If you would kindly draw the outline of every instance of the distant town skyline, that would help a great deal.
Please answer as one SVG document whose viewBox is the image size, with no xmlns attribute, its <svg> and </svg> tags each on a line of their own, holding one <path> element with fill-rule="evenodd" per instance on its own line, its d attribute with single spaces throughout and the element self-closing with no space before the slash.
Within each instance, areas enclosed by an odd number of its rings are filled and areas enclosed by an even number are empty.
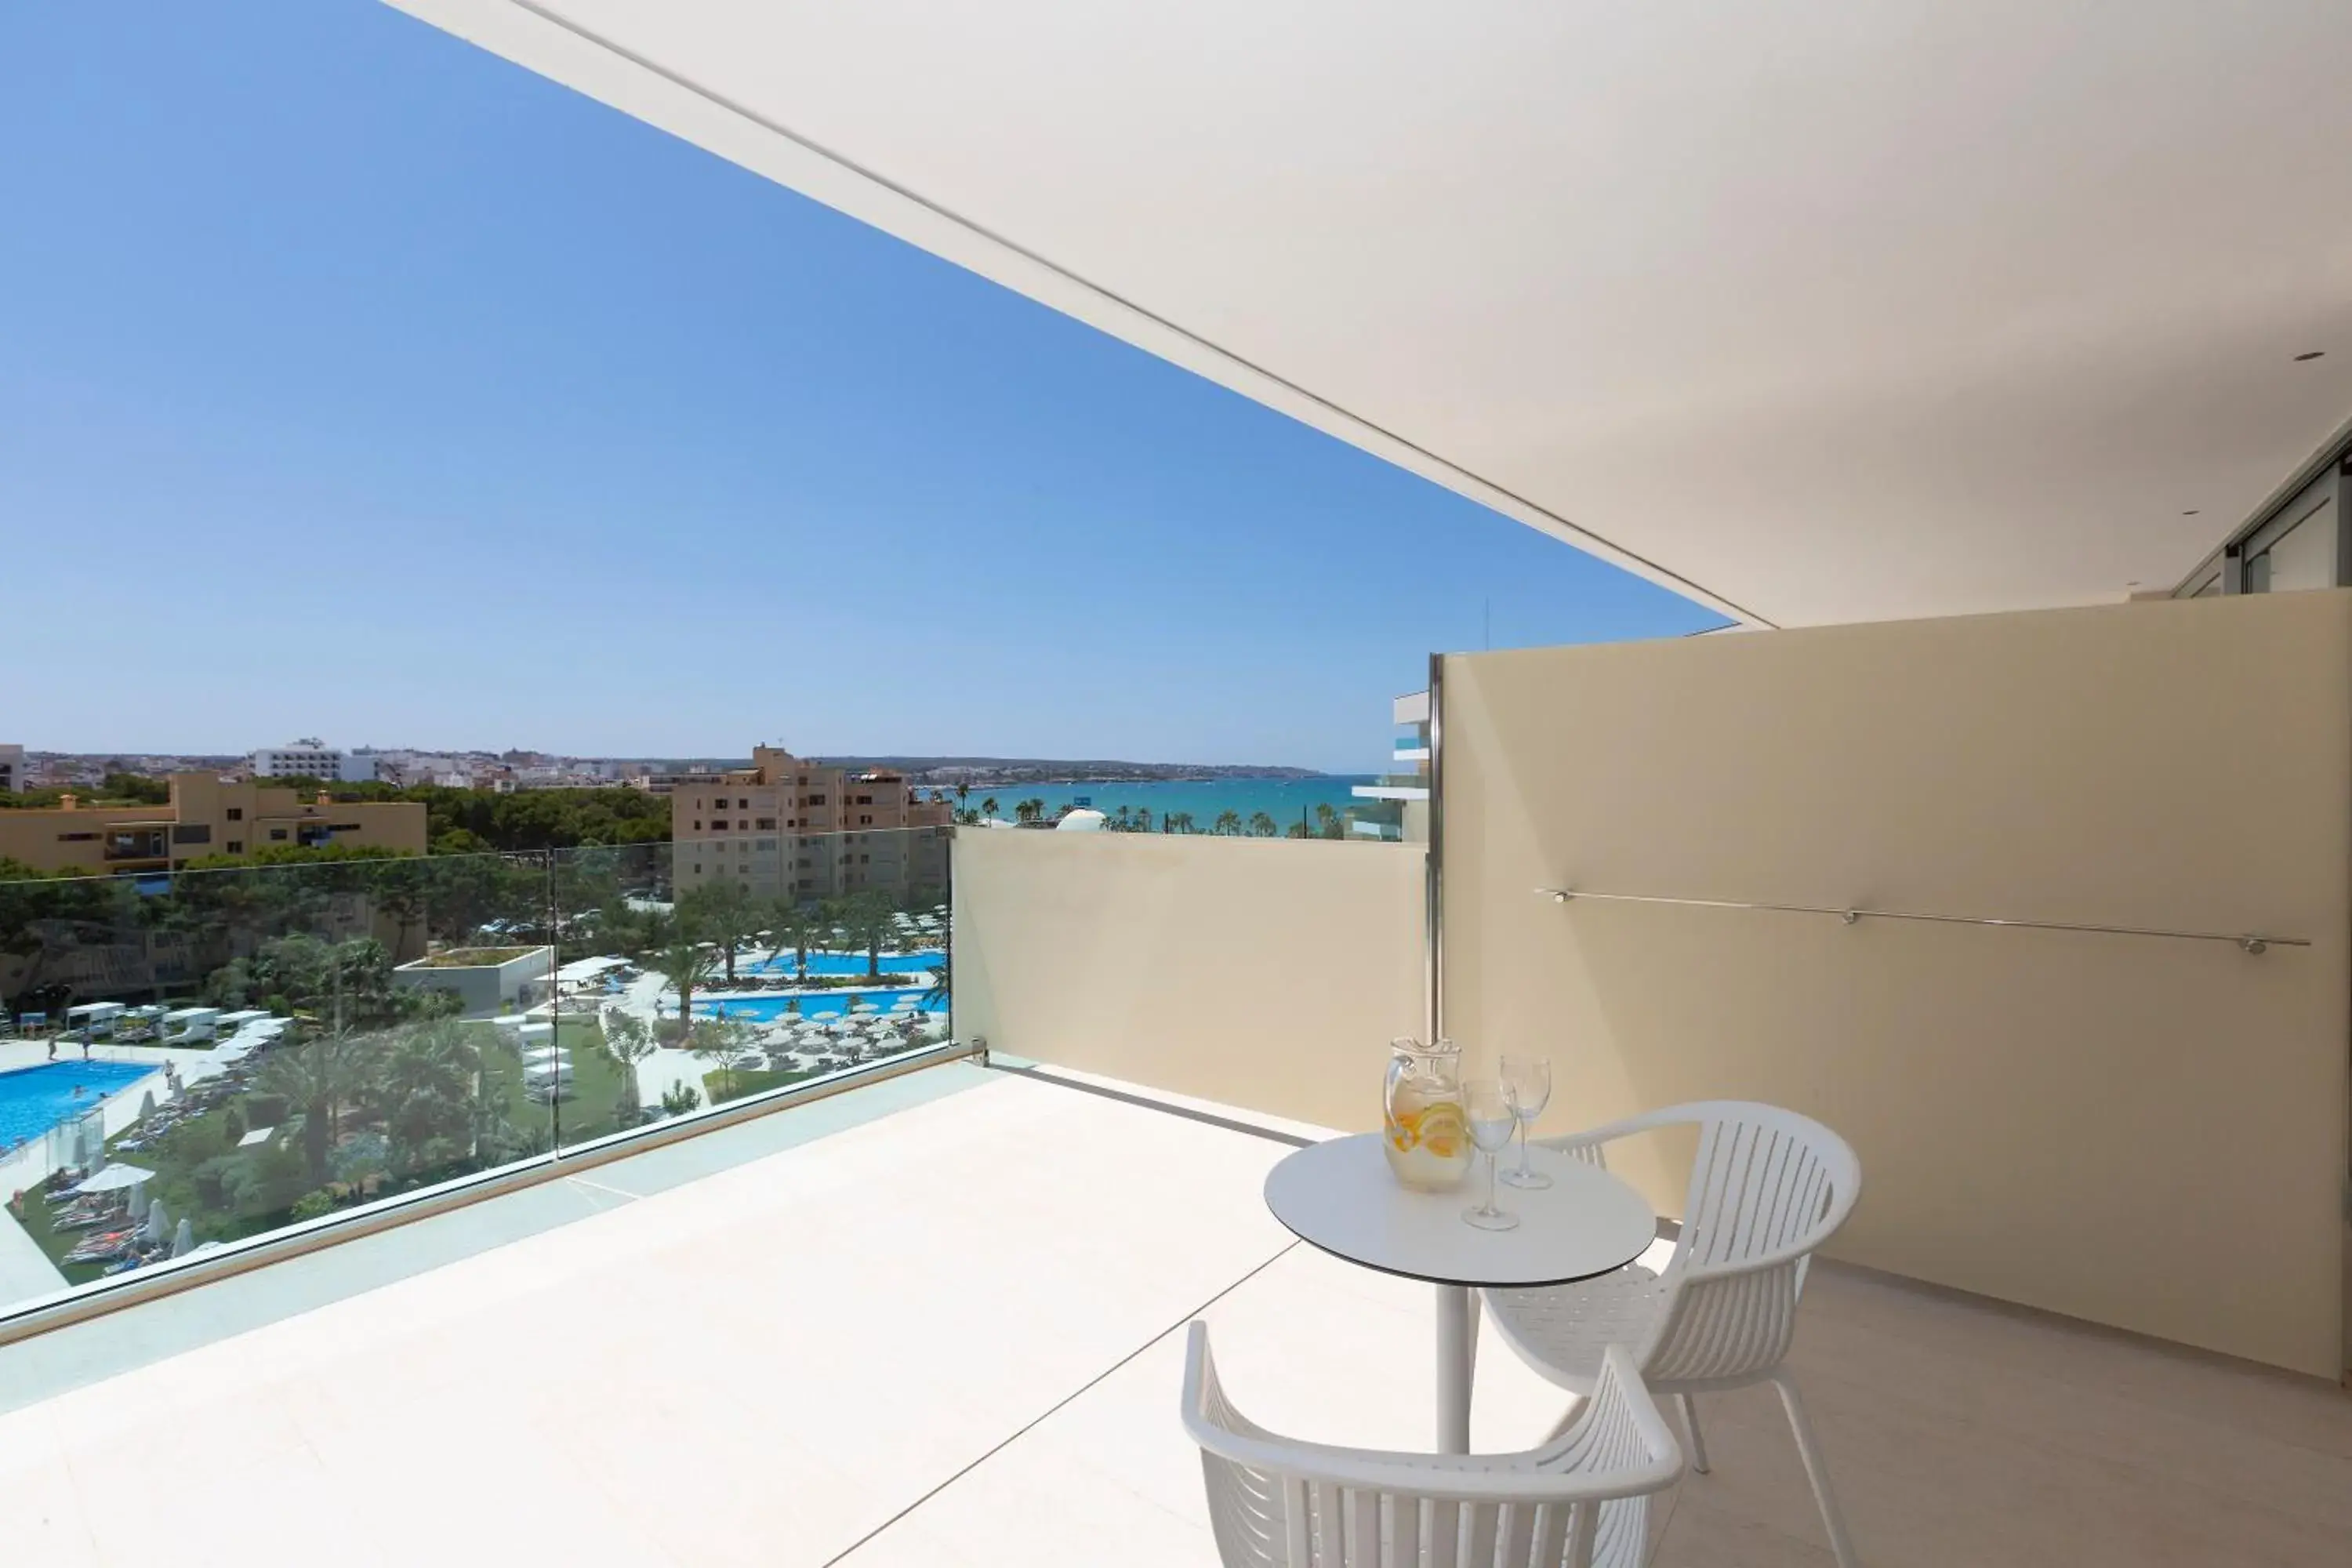
<svg viewBox="0 0 2352 1568">
<path fill-rule="evenodd" d="M 114 6 L 12 6 L 0 16 L 0 137 L 38 153 L 0 168 L 0 195 L 24 242 L 0 252 L 0 519 L 18 670 L 0 728 L 29 747 L 89 752 L 415 735 L 476 751 L 526 734 L 573 755 L 722 755 L 754 732 L 823 752 L 1139 757 L 1368 771 L 1381 765 L 1391 697 L 1420 687 L 1430 650 L 1674 635 L 1717 623 L 1684 600 L 367 0 L 261 0 L 226 9 L 132 0 Z"/>
</svg>

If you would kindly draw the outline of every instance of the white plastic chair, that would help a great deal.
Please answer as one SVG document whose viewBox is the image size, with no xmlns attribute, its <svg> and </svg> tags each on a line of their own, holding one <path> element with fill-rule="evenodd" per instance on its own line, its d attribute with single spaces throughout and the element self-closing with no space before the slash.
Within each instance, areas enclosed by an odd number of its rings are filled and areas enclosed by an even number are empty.
<svg viewBox="0 0 2352 1568">
<path fill-rule="evenodd" d="M 1667 1127 L 1696 1125 L 1700 1133 L 1676 1251 L 1660 1274 L 1637 1266 L 1570 1286 L 1485 1291 L 1482 1299 L 1500 1334 L 1535 1371 L 1571 1392 L 1590 1395 L 1604 1368 L 1608 1347 L 1627 1346 L 1652 1394 L 1679 1401 L 1695 1471 L 1709 1469 L 1692 1396 L 1769 1381 L 1778 1389 L 1840 1568 L 1855 1568 L 1856 1559 L 1816 1438 L 1784 1361 L 1811 1254 L 1843 1225 L 1859 1194 L 1860 1165 L 1851 1147 L 1828 1127 L 1792 1111 L 1758 1103 L 1713 1100 L 1670 1107 L 1542 1143 L 1602 1165 L 1604 1145 L 1624 1137 Z"/>
<path fill-rule="evenodd" d="M 1214 1534 L 1224 1568 L 1638 1568 L 1648 1557 L 1649 1499 L 1680 1479 L 1682 1454 L 1622 1346 L 1604 1350 L 1591 1396 L 1573 1423 L 1540 1448 L 1509 1455 L 1441 1455 L 1354 1449 L 1291 1440 L 1259 1428 L 1234 1410 L 1219 1385 L 1203 1322 L 1190 1324 L 1183 1403 L 1184 1426 L 1201 1448 Z"/>
</svg>

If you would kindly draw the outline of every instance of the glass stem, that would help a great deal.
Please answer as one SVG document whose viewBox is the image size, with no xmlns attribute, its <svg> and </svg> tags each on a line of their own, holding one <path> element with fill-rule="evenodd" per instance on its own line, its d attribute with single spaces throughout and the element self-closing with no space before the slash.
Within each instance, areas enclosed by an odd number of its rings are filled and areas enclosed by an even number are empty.
<svg viewBox="0 0 2352 1568">
<path fill-rule="evenodd" d="M 1496 1178 L 1498 1157 L 1494 1153 L 1488 1153 L 1487 1160 L 1489 1177 L 1489 1188 L 1484 1213 L 1490 1215 L 1496 1213 Z"/>
<path fill-rule="evenodd" d="M 1519 1118 L 1517 1123 L 1520 1159 L 1518 1163 L 1518 1173 L 1524 1176 L 1528 1170 L 1528 1119 Z"/>
</svg>

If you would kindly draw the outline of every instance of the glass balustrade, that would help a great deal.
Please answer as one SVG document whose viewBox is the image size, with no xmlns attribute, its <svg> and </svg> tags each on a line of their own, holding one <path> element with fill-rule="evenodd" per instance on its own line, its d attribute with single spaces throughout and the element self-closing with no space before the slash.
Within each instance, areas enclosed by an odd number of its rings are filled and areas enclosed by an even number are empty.
<svg viewBox="0 0 2352 1568">
<path fill-rule="evenodd" d="M 323 1226 L 580 1148 L 938 1046 L 950 1038 L 947 829 L 934 827 L 493 854 L 343 859 L 113 877 L 65 877 L 0 882 L 0 1310 L 209 1256 L 307 1225 Z"/>
</svg>

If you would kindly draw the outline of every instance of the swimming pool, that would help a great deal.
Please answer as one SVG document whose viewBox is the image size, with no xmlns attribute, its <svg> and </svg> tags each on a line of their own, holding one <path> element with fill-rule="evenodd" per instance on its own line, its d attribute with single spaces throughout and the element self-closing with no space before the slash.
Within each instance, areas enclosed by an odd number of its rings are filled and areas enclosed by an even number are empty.
<svg viewBox="0 0 2352 1568">
<path fill-rule="evenodd" d="M 96 1107 L 105 1098 L 159 1069 L 148 1064 L 105 1061 L 62 1060 L 0 1073 L 0 1146 L 41 1136 L 54 1126 Z M 78 1097 L 73 1092 L 78 1086 L 84 1091 Z"/>
<path fill-rule="evenodd" d="M 812 950 L 809 954 L 805 973 L 824 975 L 864 974 L 868 972 L 868 959 L 863 951 L 852 952 Z M 880 967 L 883 973 L 908 973 L 937 968 L 944 956 L 939 949 L 926 949 L 907 952 L 880 954 Z M 762 959 L 749 964 L 739 963 L 739 972 L 769 974 L 792 974 L 795 969 L 794 955 L 786 953 L 773 959 Z"/>
<path fill-rule="evenodd" d="M 900 997 L 912 997 L 919 1004 L 928 990 L 924 987 L 830 992 L 791 998 L 774 995 L 746 998 L 725 998 L 708 1003 L 697 1001 L 694 1010 L 698 1017 L 716 1017 L 722 1008 L 726 1018 L 765 1023 L 785 1016 L 791 1002 L 798 1001 L 798 1016 L 824 1017 L 845 1014 L 852 998 L 864 998 L 887 1013 Z"/>
</svg>

